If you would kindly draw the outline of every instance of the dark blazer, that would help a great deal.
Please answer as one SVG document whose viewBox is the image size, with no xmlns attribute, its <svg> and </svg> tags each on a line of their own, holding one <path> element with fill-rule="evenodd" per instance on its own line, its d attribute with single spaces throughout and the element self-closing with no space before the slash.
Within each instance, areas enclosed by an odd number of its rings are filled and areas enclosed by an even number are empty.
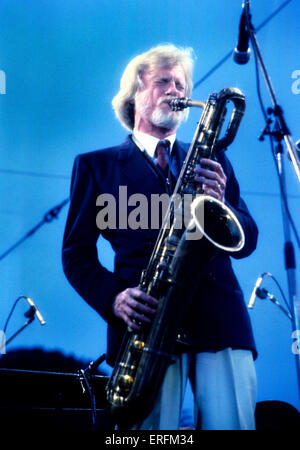
<svg viewBox="0 0 300 450">
<path fill-rule="evenodd" d="M 72 174 L 70 204 L 63 241 L 62 258 L 64 272 L 70 283 L 85 301 L 101 315 L 108 324 L 107 362 L 113 366 L 125 328 L 123 321 L 115 317 L 112 311 L 112 303 L 115 295 L 126 288 L 138 285 L 142 269 L 146 268 L 158 234 L 159 229 L 133 229 L 126 227 L 118 228 L 119 221 L 124 221 L 124 214 L 133 211 L 137 206 L 126 205 L 124 199 L 119 199 L 119 187 L 123 185 L 127 191 L 127 198 L 136 193 L 143 194 L 149 198 L 150 194 L 162 194 L 166 189 L 165 184 L 129 136 L 124 143 L 118 146 L 79 155 L 75 160 Z M 251 254 L 257 243 L 257 227 L 240 195 L 239 187 L 231 165 L 224 151 L 220 153 L 218 159 L 227 175 L 226 202 L 236 214 L 245 232 L 245 245 L 241 251 L 229 255 L 222 252 L 209 264 L 201 277 L 200 288 L 184 318 L 183 327 L 190 346 L 189 351 L 218 350 L 228 347 L 250 349 L 256 358 L 256 351 L 250 321 L 240 286 L 232 269 L 230 257 L 243 258 Z M 115 265 L 112 273 L 100 264 L 96 245 L 100 232 L 110 243 L 115 253 Z M 110 228 L 100 230 L 95 219 L 101 210 L 98 195 L 109 194 L 107 198 L 112 200 L 111 206 L 115 215 L 111 217 Z M 189 146 L 176 141 L 173 149 L 178 164 L 182 164 Z"/>
</svg>

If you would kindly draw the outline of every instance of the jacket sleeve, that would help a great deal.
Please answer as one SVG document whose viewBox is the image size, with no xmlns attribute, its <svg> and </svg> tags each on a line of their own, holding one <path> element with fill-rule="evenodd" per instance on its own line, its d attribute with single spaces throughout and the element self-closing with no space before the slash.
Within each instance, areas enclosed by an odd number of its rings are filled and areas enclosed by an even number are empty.
<svg viewBox="0 0 300 450">
<path fill-rule="evenodd" d="M 240 251 L 231 253 L 231 256 L 236 259 L 240 259 L 249 256 L 255 249 L 257 245 L 258 233 L 258 228 L 243 199 L 241 198 L 239 185 L 230 162 L 224 154 L 221 162 L 225 171 L 227 178 L 227 184 L 225 194 L 225 203 L 236 215 L 243 229 L 245 236 L 245 245 Z"/>
<path fill-rule="evenodd" d="M 64 272 L 69 282 L 83 299 L 102 316 L 104 320 L 113 325 L 120 325 L 120 320 L 112 313 L 112 301 L 116 294 L 126 288 L 125 282 L 115 274 L 109 271 L 99 262 L 97 248 L 96 244 L 100 233 L 96 225 L 96 198 L 100 193 L 95 180 L 93 172 L 88 161 L 84 155 L 78 155 L 75 160 L 72 173 L 70 199 L 70 204 L 64 233 L 62 249 L 62 262 Z"/>
</svg>

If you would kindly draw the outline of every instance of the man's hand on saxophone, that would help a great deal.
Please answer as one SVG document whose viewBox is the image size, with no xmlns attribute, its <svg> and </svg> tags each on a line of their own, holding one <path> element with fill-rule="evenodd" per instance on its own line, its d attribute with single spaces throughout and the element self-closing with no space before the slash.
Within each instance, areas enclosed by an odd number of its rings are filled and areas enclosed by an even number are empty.
<svg viewBox="0 0 300 450">
<path fill-rule="evenodd" d="M 158 302 L 158 300 L 148 295 L 137 287 L 133 288 L 128 288 L 118 294 L 115 298 L 113 306 L 114 315 L 124 320 L 127 325 L 134 331 L 140 331 L 142 326 L 150 324 L 155 314 Z M 221 164 L 211 159 L 201 158 L 201 167 L 194 168 L 195 174 L 195 181 L 201 183 L 204 194 L 209 195 L 223 202 L 227 180 Z"/>
<path fill-rule="evenodd" d="M 115 298 L 113 306 L 113 310 L 116 316 L 124 320 L 127 325 L 134 331 L 140 331 L 142 325 L 147 325 L 151 323 L 151 320 L 155 314 L 158 302 L 156 299 L 148 295 L 137 287 L 133 288 L 128 288 L 118 294 Z"/>
<path fill-rule="evenodd" d="M 210 159 L 202 158 L 200 162 L 201 162 L 202 167 L 197 167 L 193 170 L 196 174 L 195 181 L 202 184 L 202 188 L 204 192 L 204 194 L 209 195 L 223 202 L 224 202 L 224 198 L 227 179 L 222 167 L 221 164 L 216 161 Z"/>
</svg>

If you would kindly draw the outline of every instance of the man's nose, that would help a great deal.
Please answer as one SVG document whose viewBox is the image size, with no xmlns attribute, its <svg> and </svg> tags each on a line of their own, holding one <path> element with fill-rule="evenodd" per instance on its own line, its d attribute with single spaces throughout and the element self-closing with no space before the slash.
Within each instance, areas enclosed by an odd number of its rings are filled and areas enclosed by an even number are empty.
<svg viewBox="0 0 300 450">
<path fill-rule="evenodd" d="M 169 95 L 177 95 L 177 89 L 175 80 L 170 80 L 170 82 L 169 82 L 166 90 L 166 94 Z"/>
</svg>

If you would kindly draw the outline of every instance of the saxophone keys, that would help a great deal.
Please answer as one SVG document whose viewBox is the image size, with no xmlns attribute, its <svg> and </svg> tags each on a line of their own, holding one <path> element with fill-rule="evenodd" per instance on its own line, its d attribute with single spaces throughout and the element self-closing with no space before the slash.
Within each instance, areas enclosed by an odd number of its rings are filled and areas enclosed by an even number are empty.
<svg viewBox="0 0 300 450">
<path fill-rule="evenodd" d="M 143 350 L 144 346 L 145 346 L 145 342 L 141 340 L 135 340 L 133 343 L 133 345 L 134 349 L 139 350 Z"/>
<path fill-rule="evenodd" d="M 119 386 L 121 391 L 129 391 L 132 385 L 134 380 L 133 376 L 132 376 L 128 374 L 123 374 L 125 375 L 120 375 L 119 380 Z"/>
<path fill-rule="evenodd" d="M 123 405 L 124 403 L 124 397 L 119 395 L 120 394 L 114 393 L 112 400 L 114 405 Z"/>
</svg>

